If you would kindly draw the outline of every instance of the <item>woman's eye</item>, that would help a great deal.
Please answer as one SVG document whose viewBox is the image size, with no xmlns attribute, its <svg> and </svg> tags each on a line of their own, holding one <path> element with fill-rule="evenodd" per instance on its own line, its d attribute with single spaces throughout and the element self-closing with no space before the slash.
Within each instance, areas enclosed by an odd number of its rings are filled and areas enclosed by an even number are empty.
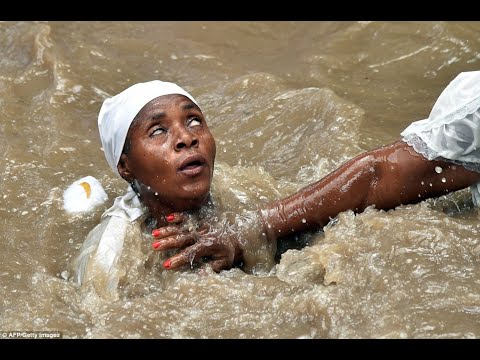
<svg viewBox="0 0 480 360">
<path fill-rule="evenodd" d="M 189 119 L 188 124 L 188 126 L 192 127 L 201 125 L 201 120 L 198 118 L 197 117 Z"/>
<path fill-rule="evenodd" d="M 157 128 L 150 134 L 153 135 L 151 136 L 156 135 L 162 134 L 166 131 L 162 128 Z"/>
</svg>

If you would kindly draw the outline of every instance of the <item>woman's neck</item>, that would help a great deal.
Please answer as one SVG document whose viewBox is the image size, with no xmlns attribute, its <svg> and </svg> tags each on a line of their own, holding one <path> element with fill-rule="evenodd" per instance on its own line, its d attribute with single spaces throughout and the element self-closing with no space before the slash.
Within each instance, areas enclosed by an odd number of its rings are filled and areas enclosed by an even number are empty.
<svg viewBox="0 0 480 360">
<path fill-rule="evenodd" d="M 166 219 L 167 215 L 175 213 L 187 213 L 191 214 L 200 213 L 200 210 L 204 207 L 209 207 L 213 206 L 210 194 L 207 194 L 206 198 L 200 199 L 187 200 L 176 204 L 171 204 L 164 202 L 157 196 L 139 196 L 140 200 L 148 209 L 150 214 L 150 218 L 156 220 L 158 226 L 166 226 L 168 223 Z"/>
</svg>

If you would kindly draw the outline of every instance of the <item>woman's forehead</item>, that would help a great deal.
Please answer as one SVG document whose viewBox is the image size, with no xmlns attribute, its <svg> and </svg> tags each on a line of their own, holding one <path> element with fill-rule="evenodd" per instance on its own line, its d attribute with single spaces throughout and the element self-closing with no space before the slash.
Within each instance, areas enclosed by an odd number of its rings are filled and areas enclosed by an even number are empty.
<svg viewBox="0 0 480 360">
<path fill-rule="evenodd" d="M 171 94 L 167 95 L 163 95 L 156 98 L 147 103 L 138 113 L 135 117 L 130 127 L 135 127 L 139 125 L 145 121 L 143 120 L 150 120 L 160 118 L 168 115 L 169 111 L 172 111 L 172 109 L 179 109 L 179 108 L 183 111 L 189 111 L 192 109 L 196 109 L 202 113 L 201 110 L 192 100 L 185 96 L 178 94 Z"/>
<path fill-rule="evenodd" d="M 165 111 L 172 107 L 180 107 L 186 110 L 190 108 L 196 108 L 200 110 L 196 104 L 192 100 L 185 96 L 180 94 L 170 94 L 168 95 L 163 95 L 156 98 L 147 103 L 141 110 L 139 113 L 148 113 L 152 111 L 156 111 L 161 110 Z"/>
</svg>

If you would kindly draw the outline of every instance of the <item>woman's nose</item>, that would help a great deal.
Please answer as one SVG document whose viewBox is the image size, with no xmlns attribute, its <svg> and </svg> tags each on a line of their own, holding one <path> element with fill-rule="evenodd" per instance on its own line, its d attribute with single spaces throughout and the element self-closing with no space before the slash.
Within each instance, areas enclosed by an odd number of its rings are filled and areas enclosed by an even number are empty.
<svg viewBox="0 0 480 360">
<path fill-rule="evenodd" d="M 183 148 L 197 147 L 199 142 L 197 137 L 186 129 L 181 129 L 177 130 L 179 131 L 175 144 L 175 150 L 179 151 Z"/>
</svg>

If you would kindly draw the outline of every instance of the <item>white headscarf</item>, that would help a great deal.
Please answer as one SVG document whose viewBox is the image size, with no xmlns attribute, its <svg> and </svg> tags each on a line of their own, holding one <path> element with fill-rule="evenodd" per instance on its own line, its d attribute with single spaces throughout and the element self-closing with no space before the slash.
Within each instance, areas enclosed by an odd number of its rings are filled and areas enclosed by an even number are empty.
<svg viewBox="0 0 480 360">
<path fill-rule="evenodd" d="M 120 176 L 117 167 L 124 145 L 129 128 L 136 115 L 146 104 L 157 97 L 165 95 L 178 94 L 186 96 L 198 105 L 194 98 L 187 92 L 176 84 L 157 80 L 141 83 L 133 85 L 114 96 L 105 100 L 99 112 L 98 121 L 99 133 L 105 156 L 109 165 L 116 174 Z M 112 207 L 105 211 L 102 217 L 109 216 L 117 216 L 129 221 L 133 221 L 143 215 L 145 210 L 132 188 L 129 184 L 126 194 L 116 198 Z"/>
</svg>

